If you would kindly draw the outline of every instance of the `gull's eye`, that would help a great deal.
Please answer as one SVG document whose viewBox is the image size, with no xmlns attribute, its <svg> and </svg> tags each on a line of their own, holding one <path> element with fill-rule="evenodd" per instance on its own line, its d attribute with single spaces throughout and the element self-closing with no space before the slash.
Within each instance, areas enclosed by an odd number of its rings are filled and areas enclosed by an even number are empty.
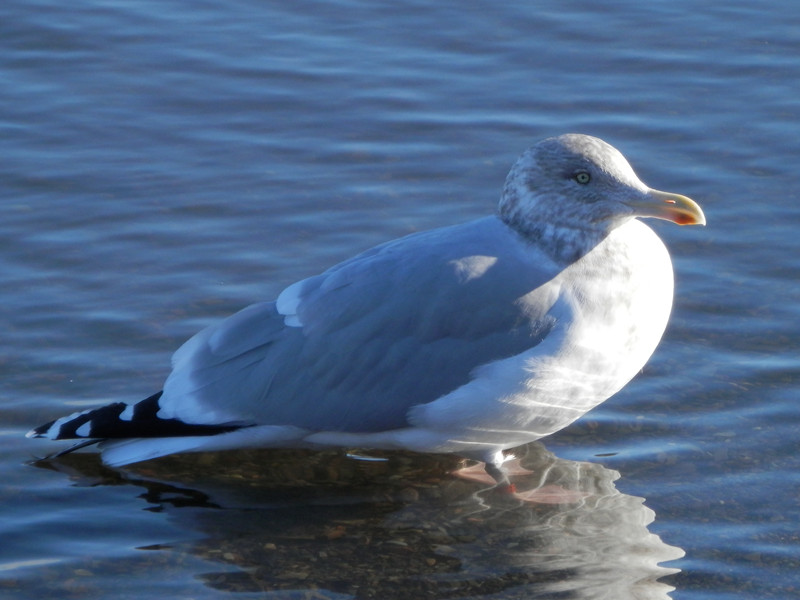
<svg viewBox="0 0 800 600">
<path fill-rule="evenodd" d="M 588 184 L 591 180 L 591 176 L 589 172 L 585 171 L 578 171 L 573 175 L 573 179 L 578 183 L 582 185 Z"/>
</svg>

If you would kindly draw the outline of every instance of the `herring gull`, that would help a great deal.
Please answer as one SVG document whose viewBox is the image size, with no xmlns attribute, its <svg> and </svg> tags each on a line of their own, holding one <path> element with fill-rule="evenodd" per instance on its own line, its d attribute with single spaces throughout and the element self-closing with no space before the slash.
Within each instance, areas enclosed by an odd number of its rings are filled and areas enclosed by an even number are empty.
<svg viewBox="0 0 800 600">
<path fill-rule="evenodd" d="M 502 467 L 504 451 L 559 431 L 620 390 L 645 364 L 661 338 L 671 310 L 673 287 L 672 264 L 664 244 L 638 217 L 654 217 L 680 224 L 706 224 L 701 207 L 685 196 L 653 190 L 641 182 L 620 152 L 600 139 L 580 134 L 568 134 L 540 141 L 521 155 L 506 178 L 497 214 L 466 223 L 418 233 L 379 245 L 314 276 L 290 285 L 272 302 L 257 303 L 196 334 L 176 351 L 162 391 L 133 404 L 118 402 L 66 416 L 31 430 L 27 436 L 54 439 L 85 439 L 77 447 L 99 442 L 106 464 L 120 466 L 173 453 L 258 447 L 406 449 L 419 452 L 452 453 L 486 462 L 486 471 L 500 484 L 511 485 Z"/>
</svg>

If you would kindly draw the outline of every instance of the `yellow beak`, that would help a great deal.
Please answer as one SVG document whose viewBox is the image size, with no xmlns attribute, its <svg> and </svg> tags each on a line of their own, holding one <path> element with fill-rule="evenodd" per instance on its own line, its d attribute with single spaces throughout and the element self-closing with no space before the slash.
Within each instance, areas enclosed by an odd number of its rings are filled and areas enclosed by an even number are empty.
<svg viewBox="0 0 800 600">
<path fill-rule="evenodd" d="M 643 199 L 628 203 L 630 207 L 634 209 L 637 216 L 658 218 L 668 220 L 680 225 L 705 225 L 706 221 L 703 211 L 695 201 L 685 196 L 652 189 L 648 189 Z"/>
</svg>

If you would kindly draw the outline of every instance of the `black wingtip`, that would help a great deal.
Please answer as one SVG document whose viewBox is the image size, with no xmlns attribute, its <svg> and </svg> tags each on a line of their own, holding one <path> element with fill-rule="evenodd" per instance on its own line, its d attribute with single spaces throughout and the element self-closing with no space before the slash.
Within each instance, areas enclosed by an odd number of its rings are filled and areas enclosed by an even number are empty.
<svg viewBox="0 0 800 600">
<path fill-rule="evenodd" d="M 63 456 L 74 452 L 81 449 L 92 445 L 97 444 L 103 441 L 102 439 L 89 439 L 91 440 L 86 440 L 76 443 L 69 447 L 60 451 L 47 455 L 42 459 L 38 460 L 47 460 L 56 459 Z"/>
<path fill-rule="evenodd" d="M 51 421 L 47 423 L 39 426 L 27 432 L 25 435 L 26 438 L 39 438 L 46 437 L 46 433 L 55 423 L 55 421 Z"/>
<path fill-rule="evenodd" d="M 243 424 L 193 424 L 174 419 L 159 418 L 161 391 L 133 405 L 119 402 L 73 414 L 50 422 L 32 429 L 25 435 L 30 438 L 40 438 L 44 437 L 55 440 L 72 439 L 91 439 L 95 441 L 84 442 L 77 447 L 82 447 L 103 439 L 117 439 L 212 435 L 228 432 L 241 428 Z M 69 449 L 64 453 L 73 451 Z"/>
</svg>

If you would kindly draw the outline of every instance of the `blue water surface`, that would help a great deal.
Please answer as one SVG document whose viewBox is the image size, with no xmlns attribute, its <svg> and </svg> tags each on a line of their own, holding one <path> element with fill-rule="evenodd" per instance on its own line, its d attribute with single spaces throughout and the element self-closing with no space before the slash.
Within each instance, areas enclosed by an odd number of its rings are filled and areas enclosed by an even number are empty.
<svg viewBox="0 0 800 600">
<path fill-rule="evenodd" d="M 789 0 L 762 5 L 740 1 L 568 2 L 266 1 L 195 2 L 6 0 L 0 7 L 0 275 L 3 332 L 0 353 L 0 594 L 12 598 L 616 598 L 796 598 L 800 589 L 798 394 L 800 330 L 800 209 L 795 174 L 800 142 L 800 14 Z M 513 505 L 484 491 L 485 485 L 452 477 L 456 459 L 398 454 L 376 463 L 331 454 L 258 452 L 171 458 L 119 471 L 103 468 L 93 452 L 44 463 L 31 460 L 62 446 L 22 437 L 29 428 L 71 411 L 113 400 L 135 401 L 160 388 L 173 350 L 198 329 L 250 303 L 274 298 L 286 285 L 378 243 L 407 233 L 475 218 L 492 212 L 508 169 L 520 152 L 540 138 L 568 131 L 600 136 L 622 150 L 648 185 L 695 197 L 709 218 L 705 229 L 652 224 L 670 248 L 676 269 L 676 305 L 664 340 L 642 374 L 619 394 L 567 430 L 524 450 L 522 487 L 539 488 L 538 504 Z"/>
</svg>

